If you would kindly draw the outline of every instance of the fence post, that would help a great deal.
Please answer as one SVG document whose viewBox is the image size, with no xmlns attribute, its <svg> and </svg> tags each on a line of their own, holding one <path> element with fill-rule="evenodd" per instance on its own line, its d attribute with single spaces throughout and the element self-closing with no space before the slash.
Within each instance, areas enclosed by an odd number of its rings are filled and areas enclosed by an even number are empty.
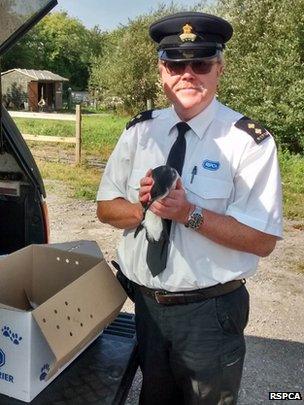
<svg viewBox="0 0 304 405">
<path fill-rule="evenodd" d="M 76 139 L 75 156 L 75 161 L 76 165 L 77 165 L 81 163 L 81 106 L 77 104 L 76 107 L 76 122 L 75 135 Z"/>
<path fill-rule="evenodd" d="M 147 99 L 146 101 L 147 109 L 148 110 L 152 109 L 152 100 L 151 99 Z"/>
</svg>

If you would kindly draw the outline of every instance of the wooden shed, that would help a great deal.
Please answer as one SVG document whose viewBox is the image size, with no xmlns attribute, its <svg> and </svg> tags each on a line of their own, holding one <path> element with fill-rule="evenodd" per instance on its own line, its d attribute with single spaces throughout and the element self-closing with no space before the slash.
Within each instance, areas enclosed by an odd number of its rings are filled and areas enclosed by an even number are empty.
<svg viewBox="0 0 304 405">
<path fill-rule="evenodd" d="M 18 109 L 27 108 L 32 111 L 46 110 L 44 111 L 58 110 L 62 108 L 62 96 L 63 82 L 69 80 L 49 71 L 43 70 L 18 69 L 16 68 L 1 73 L 3 102 L 7 104 L 7 107 L 13 106 Z"/>
</svg>

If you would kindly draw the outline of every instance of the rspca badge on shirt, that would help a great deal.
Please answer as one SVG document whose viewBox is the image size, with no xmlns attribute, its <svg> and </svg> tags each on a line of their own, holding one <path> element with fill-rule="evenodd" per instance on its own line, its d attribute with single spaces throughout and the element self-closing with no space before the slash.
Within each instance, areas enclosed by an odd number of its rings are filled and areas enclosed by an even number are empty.
<svg viewBox="0 0 304 405">
<path fill-rule="evenodd" d="M 203 161 L 202 166 L 205 169 L 211 171 L 217 171 L 220 167 L 220 162 L 218 161 L 214 161 L 207 159 Z"/>
</svg>

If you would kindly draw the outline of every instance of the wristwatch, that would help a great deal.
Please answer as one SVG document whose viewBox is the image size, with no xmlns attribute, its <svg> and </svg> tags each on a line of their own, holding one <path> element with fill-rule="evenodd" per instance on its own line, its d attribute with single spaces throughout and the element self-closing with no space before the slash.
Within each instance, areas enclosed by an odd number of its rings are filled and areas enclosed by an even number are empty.
<svg viewBox="0 0 304 405">
<path fill-rule="evenodd" d="M 203 222 L 203 208 L 199 207 L 200 206 L 195 206 L 195 208 L 189 216 L 188 219 L 187 224 L 186 222 L 185 227 L 190 228 L 194 230 L 197 230 Z"/>
</svg>

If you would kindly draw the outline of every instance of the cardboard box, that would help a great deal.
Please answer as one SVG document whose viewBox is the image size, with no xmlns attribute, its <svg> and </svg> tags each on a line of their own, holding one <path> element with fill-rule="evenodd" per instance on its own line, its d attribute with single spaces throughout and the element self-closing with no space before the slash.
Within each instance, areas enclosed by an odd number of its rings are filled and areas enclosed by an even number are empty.
<svg viewBox="0 0 304 405">
<path fill-rule="evenodd" d="M 29 402 L 53 380 L 65 367 L 87 347 L 118 314 L 126 298 L 125 293 L 104 259 L 96 243 L 88 241 L 80 241 L 51 245 L 32 245 L 4 257 L 0 262 L 0 393 Z"/>
</svg>

